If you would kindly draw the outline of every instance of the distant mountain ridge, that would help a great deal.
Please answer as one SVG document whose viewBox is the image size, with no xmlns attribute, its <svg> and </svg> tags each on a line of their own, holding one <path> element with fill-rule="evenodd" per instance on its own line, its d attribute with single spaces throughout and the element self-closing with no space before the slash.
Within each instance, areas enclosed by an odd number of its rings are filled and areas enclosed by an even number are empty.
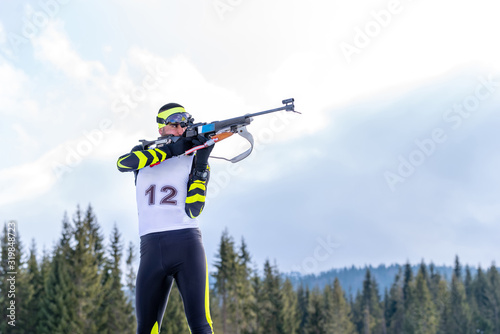
<svg viewBox="0 0 500 334">
<path fill-rule="evenodd" d="M 404 270 L 404 265 L 393 264 L 389 266 L 381 265 L 374 267 L 372 266 L 343 268 L 339 269 L 334 269 L 318 274 L 313 274 L 303 275 L 297 272 L 282 274 L 283 278 L 289 278 L 295 288 L 301 285 L 310 289 L 317 287 L 321 290 L 328 284 L 332 285 L 336 276 L 347 296 L 354 296 L 361 291 L 363 282 L 366 274 L 366 270 L 369 269 L 372 276 L 377 282 L 380 296 L 383 297 L 385 289 L 389 290 L 395 279 L 397 273 Z M 451 280 L 454 268 L 453 266 L 438 266 L 434 265 L 434 271 L 439 274 L 447 280 Z M 414 277 L 417 274 L 420 264 L 411 266 Z M 473 278 L 477 272 L 477 267 L 468 266 Z M 463 277 L 465 277 L 465 265 L 462 269 Z M 426 265 L 428 272 L 430 272 L 430 265 Z M 485 270 L 488 268 L 481 268 Z"/>
</svg>

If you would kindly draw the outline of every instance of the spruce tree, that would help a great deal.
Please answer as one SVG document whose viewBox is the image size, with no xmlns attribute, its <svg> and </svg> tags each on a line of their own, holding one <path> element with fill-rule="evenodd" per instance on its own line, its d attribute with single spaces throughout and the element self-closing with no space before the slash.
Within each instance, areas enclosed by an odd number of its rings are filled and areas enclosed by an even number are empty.
<svg viewBox="0 0 500 334">
<path fill-rule="evenodd" d="M 123 254 L 123 246 L 120 233 L 115 223 L 110 237 L 109 252 L 102 276 L 101 294 L 103 294 L 103 299 L 99 310 L 101 322 L 97 324 L 99 333 L 133 333 L 135 330 L 135 324 L 133 318 L 133 307 L 130 301 L 125 295 L 121 280 L 122 277 L 121 262 Z"/>
<path fill-rule="evenodd" d="M 346 299 L 338 278 L 335 278 L 333 285 L 333 290 L 331 290 L 331 294 L 325 292 L 325 295 L 330 299 L 327 305 L 329 306 L 325 315 L 325 320 L 327 321 L 326 332 L 330 334 L 355 334 L 355 328 L 350 318 L 351 311 Z"/>
<path fill-rule="evenodd" d="M 326 334 L 327 332 L 325 321 L 325 316 L 324 311 L 325 305 L 325 301 L 318 287 L 316 287 L 309 293 L 309 301 L 307 309 L 308 313 L 308 316 L 305 324 L 304 331 L 305 334 Z"/>
<path fill-rule="evenodd" d="M 442 310 L 443 310 L 446 303 L 446 298 L 441 298 L 440 286 L 443 279 L 440 274 L 436 270 L 435 266 L 432 262 L 429 266 L 429 289 L 431 293 L 434 303 L 436 306 L 439 314 L 442 314 Z"/>
<path fill-rule="evenodd" d="M 473 299 L 473 280 L 471 271 L 469 266 L 467 265 L 466 264 L 465 273 L 465 277 L 464 284 L 467 300 L 469 304 L 474 302 Z"/>
<path fill-rule="evenodd" d="M 61 239 L 55 249 L 47 278 L 45 282 L 44 292 L 42 302 L 42 318 L 38 327 L 38 333 L 94 333 L 98 331 L 100 325 L 107 321 L 107 314 L 100 312 L 105 294 L 102 291 L 102 283 L 105 260 L 103 241 L 100 231 L 100 227 L 90 205 L 87 210 L 83 213 L 78 206 L 71 224 L 66 214 L 63 219 L 63 226 Z"/>
<path fill-rule="evenodd" d="M 367 267 L 365 278 L 363 282 L 363 289 L 361 294 L 356 297 L 354 312 L 354 318 L 355 324 L 359 333 L 368 334 L 381 334 L 386 332 L 385 320 L 378 290 L 378 286 L 374 278 L 372 278 L 370 269 Z"/>
<path fill-rule="evenodd" d="M 500 334 L 500 274 L 498 270 L 494 264 L 492 264 L 488 271 L 487 275 L 490 287 L 489 292 L 489 299 L 491 302 L 491 313 L 490 318 L 492 325 L 492 332 L 495 334 Z"/>
<path fill-rule="evenodd" d="M 472 281 L 472 291 L 475 307 L 473 311 L 472 322 L 473 330 L 477 333 L 493 333 L 495 304 L 494 297 L 491 292 L 491 285 L 486 275 L 483 271 L 481 267 L 478 267 L 476 278 Z"/>
<path fill-rule="evenodd" d="M 479 313 L 478 307 L 474 292 L 475 286 L 473 277 L 471 271 L 470 267 L 466 264 L 465 271 L 465 276 L 464 285 L 467 303 L 470 309 L 471 317 L 471 330 L 475 331 L 477 330 L 478 318 L 480 318 Z M 482 332 L 479 329 L 478 332 Z M 478 326 L 481 327 L 483 326 Z"/>
<path fill-rule="evenodd" d="M 90 204 L 84 214 L 78 207 L 73 219 L 74 229 L 74 240 L 75 244 L 70 256 L 71 274 L 74 284 L 74 292 L 76 300 L 75 311 L 77 316 L 76 321 L 81 331 L 85 333 L 92 333 L 98 331 L 98 324 L 107 321 L 107 315 L 100 312 L 100 307 L 103 302 L 104 296 L 101 292 L 102 278 L 105 261 L 104 260 L 104 254 L 103 237 L 101 236 L 100 227 L 94 214 Z"/>
<path fill-rule="evenodd" d="M 297 334 L 299 327 L 300 323 L 300 319 L 298 315 L 298 300 L 297 295 L 294 290 L 291 282 L 288 278 L 284 281 L 281 294 L 283 303 L 283 306 L 281 310 L 281 316 L 283 324 L 283 329 L 284 333 L 291 334 Z"/>
<path fill-rule="evenodd" d="M 409 262 L 407 262 L 404 267 L 404 271 L 403 290 L 403 297 L 404 301 L 405 309 L 407 309 L 412 297 L 411 292 L 411 285 L 413 281 L 413 272 L 411 266 Z"/>
<path fill-rule="evenodd" d="M 402 333 L 404 323 L 405 311 L 403 291 L 402 271 L 400 267 L 399 270 L 395 277 L 394 283 L 391 286 L 388 298 L 386 302 L 386 311 L 385 311 L 387 331 L 388 334 L 397 334 Z"/>
<path fill-rule="evenodd" d="M 218 299 L 214 290 L 213 285 L 212 285 L 210 289 L 210 296 L 209 294 L 210 302 L 210 313 L 213 324 L 212 323 L 214 333 L 222 333 L 220 310 L 220 307 Z M 254 331 L 250 331 L 251 334 Z"/>
<path fill-rule="evenodd" d="M 271 265 L 268 259 L 266 260 L 264 266 L 264 276 L 262 286 L 263 303 L 262 326 L 263 333 L 272 334 L 278 334 L 283 333 L 283 323 L 280 315 L 283 305 L 281 293 L 281 279 L 278 271 L 276 265 Z"/>
<path fill-rule="evenodd" d="M 37 329 L 37 334 L 84 333 L 79 326 L 76 319 L 77 317 L 74 306 L 77 302 L 72 274 L 72 270 L 70 260 L 72 251 L 71 244 L 71 240 L 73 233 L 73 228 L 65 212 L 62 224 L 62 233 L 60 241 L 53 251 L 52 259 L 46 274 L 47 277 L 44 283 L 44 297 L 41 301 L 42 306 L 41 310 L 41 319 Z"/>
<path fill-rule="evenodd" d="M 472 315 L 467 300 L 464 284 L 461 278 L 461 266 L 457 257 L 455 262 L 455 266 L 451 284 L 451 288 L 447 307 L 446 322 L 446 332 L 452 334 L 467 334 L 471 332 Z"/>
<path fill-rule="evenodd" d="M 450 295 L 449 284 L 444 278 L 439 280 L 437 284 L 437 295 L 435 301 L 436 308 L 438 312 L 440 321 L 439 322 L 439 328 L 438 333 L 446 333 L 446 329 L 447 327 L 449 310 L 450 306 L 449 303 Z"/>
<path fill-rule="evenodd" d="M 433 303 L 431 294 L 428 287 L 425 268 L 421 267 L 414 282 L 410 285 L 412 298 L 409 302 L 405 315 L 404 328 L 405 328 L 404 333 L 425 334 L 433 334 L 437 333 L 439 322 L 439 317 L 434 303 Z"/>
<path fill-rule="evenodd" d="M 215 292 L 220 301 L 221 312 L 222 332 L 225 333 L 236 333 L 236 325 L 234 317 L 235 311 L 234 304 L 235 306 L 236 291 L 235 286 L 237 267 L 237 254 L 234 248 L 234 242 L 226 228 L 222 234 L 216 259 L 215 267 L 217 270 L 213 275 L 216 280 L 215 287 Z"/>
<path fill-rule="evenodd" d="M 135 296 L 136 274 L 136 270 L 134 267 L 134 262 L 136 258 L 135 247 L 133 242 L 129 242 L 129 245 L 127 250 L 126 267 L 125 283 L 127 288 L 127 295 L 131 305 L 135 305 Z M 135 318 L 134 321 L 135 323 Z"/>
<path fill-rule="evenodd" d="M 457 254 L 455 257 L 455 263 L 453 273 L 457 279 L 463 282 L 462 273 L 462 266 L 459 260 L 459 258 Z"/>
<path fill-rule="evenodd" d="M 251 279 L 251 283 L 253 295 L 253 303 L 251 307 L 252 308 L 255 319 L 253 323 L 254 328 L 248 332 L 258 334 L 264 333 L 263 328 L 262 330 L 264 319 L 264 313 L 263 306 L 265 302 L 264 297 L 262 280 L 256 267 L 253 271 Z"/>
<path fill-rule="evenodd" d="M 304 328 L 305 328 L 307 322 L 308 316 L 309 318 L 308 308 L 310 292 L 307 286 L 305 289 L 304 286 L 300 285 L 297 290 L 298 308 L 298 313 L 300 321 L 299 326 L 299 332 L 300 334 L 304 334 L 305 332 Z"/>
<path fill-rule="evenodd" d="M 35 333 L 43 333 L 44 315 L 46 313 L 44 307 L 48 306 L 46 303 L 48 299 L 47 296 L 47 283 L 51 272 L 52 264 L 52 259 L 49 252 L 44 248 L 42 254 L 42 256 L 39 268 L 40 268 L 40 275 L 41 281 L 40 294 L 37 300 L 38 309 L 36 313 L 36 328 Z"/>
<path fill-rule="evenodd" d="M 32 244 L 30 250 L 30 255 L 27 263 L 26 272 L 26 276 L 28 280 L 27 284 L 32 295 L 27 302 L 22 307 L 23 311 L 19 318 L 22 323 L 22 327 L 25 333 L 36 333 L 38 324 L 40 320 L 40 316 L 41 301 L 43 297 L 44 281 L 37 259 L 37 250 L 35 240 L 32 240 Z"/>
<path fill-rule="evenodd" d="M 23 248 L 18 233 L 19 247 L 19 259 L 20 261 L 16 277 L 16 298 L 17 308 L 16 313 L 18 318 L 18 322 L 16 326 L 16 332 L 23 333 L 32 333 L 35 325 L 31 321 L 31 316 L 29 306 L 36 301 L 33 300 L 34 294 L 33 276 L 28 269 Z"/>
<path fill-rule="evenodd" d="M 235 299 L 236 307 L 235 318 L 237 325 L 237 334 L 242 334 L 251 333 L 255 327 L 255 323 L 256 315 L 254 311 L 255 297 L 253 292 L 251 278 L 252 274 L 252 270 L 250 266 L 251 262 L 251 257 L 245 240 L 242 238 L 237 256 L 236 275 L 235 283 L 236 293 L 236 301 Z"/>
<path fill-rule="evenodd" d="M 333 287 L 329 284 L 325 284 L 322 291 L 322 298 L 321 323 L 321 328 L 328 332 L 328 330 L 333 324 L 333 319 L 329 314 L 333 309 Z"/>
</svg>

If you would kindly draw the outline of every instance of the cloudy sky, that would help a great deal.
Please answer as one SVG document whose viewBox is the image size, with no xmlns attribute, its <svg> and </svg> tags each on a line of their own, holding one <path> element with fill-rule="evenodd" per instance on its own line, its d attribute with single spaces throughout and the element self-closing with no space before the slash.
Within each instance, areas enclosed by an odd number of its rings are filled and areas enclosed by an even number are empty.
<svg viewBox="0 0 500 334">
<path fill-rule="evenodd" d="M 257 118 L 248 128 L 257 140 L 253 156 L 237 164 L 214 161 L 207 208 L 200 219 L 209 263 L 213 263 L 221 233 L 226 227 L 237 243 L 244 237 L 258 268 L 268 258 L 285 272 L 315 273 L 332 268 L 424 261 L 451 265 L 455 255 L 470 265 L 500 263 L 500 187 L 498 150 L 500 118 L 500 47 L 497 34 L 500 22 L 489 0 L 413 0 L 355 1 L 237 0 L 173 1 L 148 0 L 94 1 L 70 0 L 0 1 L 0 130 L 2 163 L 0 167 L 0 220 L 16 220 L 25 246 L 35 239 L 39 249 L 50 249 L 60 236 L 61 221 L 65 211 L 71 216 L 77 207 L 92 205 L 107 238 L 116 222 L 126 242 L 138 243 L 133 175 L 116 171 L 116 158 L 126 152 L 140 140 L 157 138 L 155 119 L 157 108 L 168 102 L 182 103 L 198 121 L 208 122 L 281 106 L 281 99 L 294 97 L 301 115 L 284 112 Z M 228 156 L 246 148 L 241 140 L 233 138 L 217 145 L 213 153 Z"/>
</svg>

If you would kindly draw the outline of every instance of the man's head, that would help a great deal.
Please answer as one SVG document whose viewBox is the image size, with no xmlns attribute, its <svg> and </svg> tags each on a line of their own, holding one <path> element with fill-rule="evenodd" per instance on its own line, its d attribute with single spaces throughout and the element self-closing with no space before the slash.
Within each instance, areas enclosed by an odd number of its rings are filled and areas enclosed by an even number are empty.
<svg viewBox="0 0 500 334">
<path fill-rule="evenodd" d="M 184 107 L 176 103 L 168 103 L 160 108 L 158 112 L 157 119 L 158 126 L 160 135 L 164 136 L 168 135 L 181 136 L 184 132 L 189 122 L 193 121 L 192 120 L 191 116 L 185 111 Z"/>
</svg>

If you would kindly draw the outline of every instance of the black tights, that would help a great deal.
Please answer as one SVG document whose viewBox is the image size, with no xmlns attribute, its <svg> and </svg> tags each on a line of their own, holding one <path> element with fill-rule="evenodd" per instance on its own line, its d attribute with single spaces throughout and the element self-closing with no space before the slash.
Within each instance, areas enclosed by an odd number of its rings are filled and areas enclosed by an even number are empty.
<svg viewBox="0 0 500 334">
<path fill-rule="evenodd" d="M 151 330 L 156 326 L 159 330 L 174 278 L 183 301 L 186 317 L 192 334 L 204 334 L 213 333 L 209 309 L 208 294 L 208 276 L 206 260 L 200 230 L 196 228 L 152 233 L 141 237 L 141 256 L 136 285 L 137 334 L 149 334 L 158 332 Z"/>
</svg>

